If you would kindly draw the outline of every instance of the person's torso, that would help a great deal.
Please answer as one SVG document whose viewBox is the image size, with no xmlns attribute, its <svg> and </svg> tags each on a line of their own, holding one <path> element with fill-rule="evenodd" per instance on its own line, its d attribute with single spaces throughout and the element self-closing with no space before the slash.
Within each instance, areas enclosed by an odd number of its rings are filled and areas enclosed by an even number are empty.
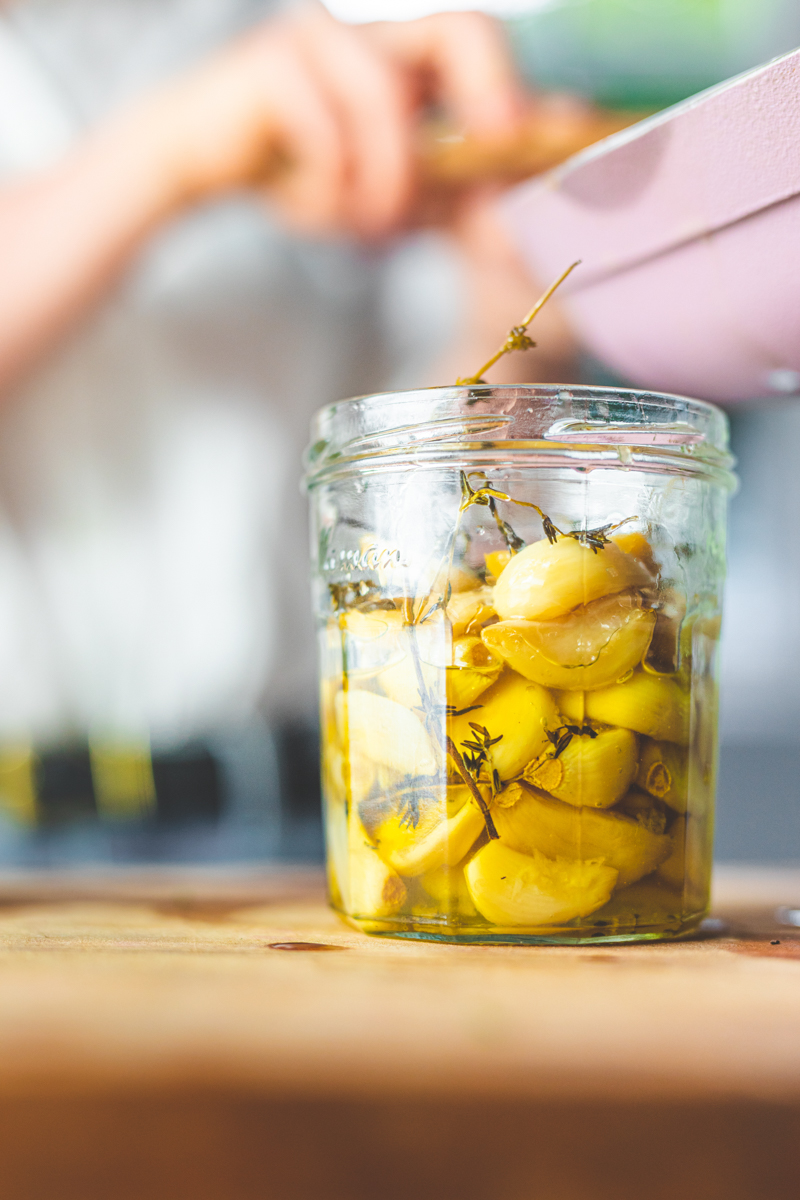
<svg viewBox="0 0 800 1200">
<path fill-rule="evenodd" d="M 138 732 L 169 741 L 246 717 L 259 705 L 301 712 L 313 703 L 314 651 L 307 593 L 306 514 L 297 483 L 310 414 L 323 403 L 385 383 L 387 363 L 381 318 L 387 264 L 348 245 L 307 245 L 282 234 L 254 199 L 208 205 L 160 232 L 110 299 L 21 387 L 0 415 L 0 737 L 24 732 L 55 739 L 73 731 Z M 108 110 L 224 42 L 271 7 L 248 0 L 28 0 L 7 10 L 0 26 L 0 61 L 10 65 L 0 86 L 0 109 L 14 118 L 0 124 L 0 169 L 7 179 L 50 162 Z"/>
</svg>

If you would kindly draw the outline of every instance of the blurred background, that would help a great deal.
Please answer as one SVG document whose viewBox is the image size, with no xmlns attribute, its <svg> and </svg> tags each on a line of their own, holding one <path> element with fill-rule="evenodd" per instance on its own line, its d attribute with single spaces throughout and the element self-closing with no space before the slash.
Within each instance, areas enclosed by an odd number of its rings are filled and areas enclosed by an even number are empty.
<svg viewBox="0 0 800 1200">
<path fill-rule="evenodd" d="M 299 464 L 311 412 L 340 396 L 437 382 L 464 321 L 465 266 L 457 239 L 433 220 L 378 243 L 295 235 L 245 195 L 202 202 L 150 236 L 100 311 L 16 382 L 2 416 L 0 483 L 0 866 L 41 867 L 91 863 L 322 861 L 312 630 L 303 595 L 307 556 Z M 795 615 L 800 578 L 800 380 L 786 377 L 770 395 L 748 397 L 728 410 L 741 487 L 732 502 L 722 664 L 722 717 L 717 858 L 725 862 L 800 862 L 800 638 Z M 256 0 L 27 0 L 0 6 L 0 178 L 10 183 L 58 160 L 110 111 L 207 54 L 276 9 Z M 479 6 L 501 19 L 520 74 L 532 91 L 574 96 L 617 112 L 654 112 L 800 44 L 800 4 L 787 0 L 500 0 Z M 404 21 L 463 6 L 408 0 L 329 0 L 327 7 L 340 22 Z M 570 361 L 575 381 L 626 384 L 579 349 Z"/>
</svg>

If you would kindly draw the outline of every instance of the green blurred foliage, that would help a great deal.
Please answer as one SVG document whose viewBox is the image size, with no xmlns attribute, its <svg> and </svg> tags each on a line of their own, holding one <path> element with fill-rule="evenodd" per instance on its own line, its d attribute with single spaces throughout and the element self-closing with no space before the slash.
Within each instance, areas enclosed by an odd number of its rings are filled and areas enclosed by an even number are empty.
<svg viewBox="0 0 800 1200">
<path fill-rule="evenodd" d="M 515 51 L 526 77 L 543 87 L 573 91 L 611 107 L 659 109 L 800 45 L 800 0 L 552 0 L 531 13 L 509 19 L 507 23 Z"/>
</svg>

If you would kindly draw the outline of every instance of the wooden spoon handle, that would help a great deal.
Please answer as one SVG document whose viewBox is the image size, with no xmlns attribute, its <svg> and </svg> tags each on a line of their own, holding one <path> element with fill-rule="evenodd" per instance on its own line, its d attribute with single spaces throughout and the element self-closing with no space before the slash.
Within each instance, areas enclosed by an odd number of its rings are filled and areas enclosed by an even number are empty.
<svg viewBox="0 0 800 1200">
<path fill-rule="evenodd" d="M 577 106 L 562 107 L 541 105 L 525 119 L 518 134 L 507 139 L 483 139 L 456 133 L 448 126 L 435 122 L 422 123 L 417 148 L 420 179 L 425 191 L 445 190 L 482 182 L 513 182 L 548 170 L 588 146 L 635 123 L 648 114 L 630 111 L 616 111 Z M 268 185 L 293 168 L 291 158 L 276 147 L 265 161 L 254 182 Z"/>
<path fill-rule="evenodd" d="M 546 171 L 588 146 L 637 122 L 646 114 L 628 111 L 613 111 L 588 108 L 584 110 L 540 111 L 529 115 L 517 137 L 500 140 L 482 140 L 468 136 L 459 136 L 440 127 L 428 126 L 423 129 L 420 140 L 420 166 L 425 183 L 455 187 L 483 181 L 514 181 Z"/>
</svg>

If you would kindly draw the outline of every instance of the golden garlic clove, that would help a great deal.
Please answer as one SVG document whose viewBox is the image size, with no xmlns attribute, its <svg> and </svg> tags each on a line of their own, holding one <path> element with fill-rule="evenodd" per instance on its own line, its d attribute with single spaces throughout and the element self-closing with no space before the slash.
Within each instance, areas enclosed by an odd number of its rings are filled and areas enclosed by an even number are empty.
<svg viewBox="0 0 800 1200">
<path fill-rule="evenodd" d="M 615 804 L 628 790 L 637 772 L 637 738 L 631 731 L 623 729 L 608 729 L 594 735 L 586 734 L 573 735 L 567 746 L 557 757 L 547 756 L 528 765 L 524 772 L 525 780 L 546 791 L 560 800 L 577 807 L 607 808 Z"/>
<path fill-rule="evenodd" d="M 660 870 L 650 877 L 614 892 L 609 902 L 594 913 L 589 925 L 596 925 L 598 934 L 609 935 L 633 933 L 644 935 L 648 933 L 680 932 L 687 913 L 680 892 L 670 887 L 660 878 Z"/>
<path fill-rule="evenodd" d="M 638 788 L 633 786 L 618 804 L 616 811 L 625 816 L 632 818 L 652 832 L 660 835 L 665 833 L 671 816 L 668 809 L 655 798 Z"/>
<path fill-rule="evenodd" d="M 670 832 L 671 846 L 671 852 L 668 858 L 660 865 L 657 875 L 671 886 L 679 891 L 683 889 L 686 871 L 685 848 L 686 819 L 677 820 Z"/>
<path fill-rule="evenodd" d="M 398 910 L 406 900 L 406 886 L 396 873 L 381 859 L 363 827 L 355 809 L 328 805 L 326 812 L 326 835 L 329 885 L 332 902 L 350 915 L 360 918 L 374 918 L 387 916 Z"/>
<path fill-rule="evenodd" d="M 504 791 L 504 801 L 492 804 L 492 816 L 501 841 L 522 853 L 541 852 L 552 858 L 561 857 L 583 861 L 596 860 L 614 868 L 619 874 L 619 886 L 626 886 L 656 869 L 669 855 L 672 847 L 668 836 L 654 832 L 638 821 L 614 811 L 572 807 L 519 783 L 511 783 Z"/>
<path fill-rule="evenodd" d="M 560 691 L 555 695 L 561 712 L 575 722 L 588 718 L 606 724 L 627 728 L 655 739 L 686 745 L 689 740 L 689 695 L 674 678 L 652 675 L 642 671 L 634 674 L 628 681 L 598 690 L 582 692 Z"/>
<path fill-rule="evenodd" d="M 607 902 L 617 879 L 616 869 L 601 864 L 558 859 L 554 861 L 535 851 L 523 854 L 494 839 L 479 850 L 465 867 L 464 873 L 471 898 L 483 917 L 495 925 L 544 928 L 562 924 L 595 911 Z"/>
<path fill-rule="evenodd" d="M 653 549 L 647 537 L 639 531 L 631 531 L 614 534 L 610 540 L 623 552 L 638 560 L 654 579 L 658 574 L 659 568 L 654 556 Z"/>
<path fill-rule="evenodd" d="M 344 764 L 344 776 L 349 802 L 355 805 L 362 803 L 369 795 L 377 781 L 378 770 L 374 762 L 362 755 L 355 755 L 351 754 Z"/>
<path fill-rule="evenodd" d="M 659 596 L 659 604 L 653 636 L 643 663 L 645 668 L 655 674 L 676 674 L 683 665 L 681 645 L 685 632 L 686 596 L 675 589 L 664 589 Z"/>
<path fill-rule="evenodd" d="M 446 615 L 451 624 L 453 636 L 457 638 L 468 634 L 477 635 L 482 625 L 496 616 L 493 604 L 493 589 L 487 585 L 465 592 L 455 592 L 451 595 L 446 607 Z"/>
<path fill-rule="evenodd" d="M 470 705 L 497 680 L 503 666 L 503 661 L 489 649 L 479 637 L 464 637 L 456 640 L 453 645 L 452 662 L 446 669 L 447 704 L 459 710 Z"/>
<path fill-rule="evenodd" d="M 554 690 L 554 697 L 562 716 L 570 723 L 577 725 L 583 725 L 588 719 L 586 708 L 586 695 L 583 691 L 561 690 Z"/>
<path fill-rule="evenodd" d="M 688 816 L 677 819 L 670 833 L 672 849 L 669 857 L 660 865 L 656 877 L 682 893 L 684 908 L 692 912 L 703 912 L 708 906 L 710 889 L 712 822 L 705 817 Z"/>
<path fill-rule="evenodd" d="M 493 655 L 477 636 L 460 637 L 451 642 L 448 630 L 443 620 L 433 621 L 422 626 L 406 627 L 397 643 L 402 655 L 378 674 L 378 682 L 388 697 L 408 708 L 416 708 L 422 705 L 420 693 L 420 677 L 429 698 L 436 704 L 449 704 L 457 709 L 468 706 L 498 678 L 503 665 L 502 660 Z"/>
<path fill-rule="evenodd" d="M 423 705 L 420 693 L 420 677 L 429 696 L 439 703 L 443 703 L 445 684 L 445 669 L 451 658 L 451 636 L 449 628 L 441 612 L 437 612 L 427 621 L 414 625 L 405 625 L 399 612 L 397 628 L 393 635 L 392 654 L 377 676 L 378 683 L 389 698 L 409 709 Z"/>
<path fill-rule="evenodd" d="M 502 572 L 495 585 L 493 598 L 494 608 L 501 619 L 549 620 L 606 595 L 651 584 L 653 578 L 643 565 L 612 542 L 596 551 L 572 538 L 559 538 L 553 545 L 544 539 L 528 546 L 513 557 Z"/>
<path fill-rule="evenodd" d="M 482 585 L 480 577 L 462 567 L 444 564 L 436 576 L 431 591 L 433 595 L 441 595 L 449 588 L 451 595 L 459 594 L 480 589 Z"/>
<path fill-rule="evenodd" d="M 419 883 L 426 897 L 432 902 L 431 909 L 435 914 L 446 914 L 450 917 L 475 918 L 478 914 L 469 892 L 463 869 L 459 867 L 446 867 L 442 866 L 426 872 L 419 877 Z"/>
<path fill-rule="evenodd" d="M 323 745 L 322 762 L 322 775 L 325 794 L 330 801 L 341 803 L 359 804 L 366 800 L 379 780 L 379 769 L 374 762 L 359 754 L 348 756 L 336 745 L 328 743 Z"/>
<path fill-rule="evenodd" d="M 496 580 L 510 561 L 513 556 L 512 550 L 499 550 L 485 554 L 485 564 L 487 576 Z"/>
<path fill-rule="evenodd" d="M 407 895 L 406 886 L 402 880 L 380 857 L 377 850 L 367 844 L 351 849 L 349 860 L 348 914 L 358 919 L 365 919 L 389 916 L 402 907 Z"/>
<path fill-rule="evenodd" d="M 338 739 L 347 754 L 364 756 L 373 762 L 388 767 L 400 775 L 429 776 L 438 773 L 439 762 L 429 735 L 418 716 L 407 708 L 386 697 L 364 690 L 352 688 L 337 694 L 335 706 Z"/>
<path fill-rule="evenodd" d="M 677 812 L 685 814 L 688 804 L 688 750 L 684 748 L 668 742 L 658 742 L 646 738 L 642 745 L 636 780 L 638 786 L 665 803 Z"/>
<path fill-rule="evenodd" d="M 378 682 L 388 698 L 408 709 L 420 708 L 423 703 L 420 692 L 420 674 L 426 694 L 440 704 L 446 688 L 446 668 L 442 665 L 438 666 L 418 658 L 418 666 L 406 642 L 406 652 L 388 667 L 381 671 L 377 677 Z"/>
<path fill-rule="evenodd" d="M 639 664 L 649 645 L 655 621 L 655 613 L 643 608 L 640 595 L 626 593 L 602 598 L 560 617 L 545 621 L 507 620 L 488 626 L 482 631 L 482 639 L 492 652 L 506 660 L 513 669 L 525 677 L 546 687 L 574 690 L 598 689 L 614 683 Z"/>
<path fill-rule="evenodd" d="M 475 724 L 488 731 L 491 738 L 502 739 L 490 748 L 487 778 L 491 778 L 491 769 L 497 770 L 501 780 L 507 780 L 520 773 L 531 759 L 538 757 L 549 743 L 546 730 L 556 728 L 560 722 L 554 700 L 548 691 L 512 672 L 503 673 L 496 683 L 479 697 L 478 706 L 474 711 L 448 719 L 448 733 L 462 753 L 469 753 L 469 748 L 463 749 L 465 743 L 476 740 Z"/>
<path fill-rule="evenodd" d="M 375 834 L 375 840 L 379 854 L 388 865 L 400 875 L 414 876 L 445 866 L 454 866 L 467 854 L 485 827 L 484 817 L 474 800 L 470 799 L 454 816 L 447 818 L 435 811 L 420 815 L 416 827 L 406 815 L 394 814 L 379 824 Z"/>
<path fill-rule="evenodd" d="M 349 678 L 370 679 L 401 653 L 399 641 L 403 630 L 403 615 L 395 609 L 380 609 L 367 613 L 352 611 L 343 614 L 329 622 L 328 636 L 334 644 L 337 640 L 343 644 L 344 660 Z"/>
</svg>

